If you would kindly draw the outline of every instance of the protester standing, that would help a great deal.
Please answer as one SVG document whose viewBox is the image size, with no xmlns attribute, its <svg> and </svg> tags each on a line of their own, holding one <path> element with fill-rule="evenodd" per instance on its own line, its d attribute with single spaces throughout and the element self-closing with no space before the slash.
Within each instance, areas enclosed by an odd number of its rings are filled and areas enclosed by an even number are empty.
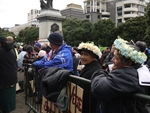
<svg viewBox="0 0 150 113">
<path fill-rule="evenodd" d="M 17 75 L 17 67 L 16 58 L 15 54 L 13 50 L 13 43 L 9 43 L 5 37 L 0 36 L 0 63 L 1 61 L 0 66 L 0 111 L 3 113 L 8 113 L 14 110 L 15 110 L 16 106 L 16 91 Z"/>
</svg>

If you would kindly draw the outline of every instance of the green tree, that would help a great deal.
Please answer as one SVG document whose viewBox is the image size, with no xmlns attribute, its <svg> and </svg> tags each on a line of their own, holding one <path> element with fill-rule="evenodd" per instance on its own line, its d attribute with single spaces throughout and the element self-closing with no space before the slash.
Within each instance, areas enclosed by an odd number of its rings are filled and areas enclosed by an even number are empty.
<svg viewBox="0 0 150 113">
<path fill-rule="evenodd" d="M 116 38 L 116 30 L 115 23 L 114 23 L 109 19 L 107 20 L 101 20 L 94 24 L 94 27 L 92 33 L 92 39 L 95 43 L 96 45 L 105 46 L 111 46 L 113 42 Z"/>
<path fill-rule="evenodd" d="M 25 29 L 20 31 L 18 35 L 19 38 L 22 42 L 27 43 L 31 43 L 32 44 L 39 36 L 39 28 L 35 27 L 26 27 Z"/>
<path fill-rule="evenodd" d="M 146 22 L 147 26 L 146 30 L 146 34 L 144 38 L 144 39 L 147 43 L 149 47 L 150 45 L 150 25 L 149 27 L 150 23 L 150 3 L 147 4 L 147 5 L 145 17 L 146 17 Z"/>
<path fill-rule="evenodd" d="M 3 37 L 12 36 L 14 38 L 17 36 L 12 32 L 8 31 L 10 30 L 5 30 L 1 28 L 0 29 L 0 36 L 5 36 Z"/>
<path fill-rule="evenodd" d="M 74 18 L 75 19 L 67 19 L 63 21 L 63 32 L 65 39 L 65 40 L 67 43 L 68 44 L 72 46 L 77 46 L 80 44 L 78 43 L 85 42 L 91 40 L 91 35 L 92 27 L 93 27 L 92 23 L 87 20 L 78 20 Z"/>
<path fill-rule="evenodd" d="M 146 20 L 145 16 L 139 16 L 141 17 L 136 17 L 128 20 L 124 23 L 122 25 L 118 26 L 117 31 L 118 35 L 119 35 L 124 39 L 129 40 L 127 41 L 133 40 L 135 42 L 139 40 L 144 41 L 145 33 L 147 25 L 146 24 Z"/>
</svg>

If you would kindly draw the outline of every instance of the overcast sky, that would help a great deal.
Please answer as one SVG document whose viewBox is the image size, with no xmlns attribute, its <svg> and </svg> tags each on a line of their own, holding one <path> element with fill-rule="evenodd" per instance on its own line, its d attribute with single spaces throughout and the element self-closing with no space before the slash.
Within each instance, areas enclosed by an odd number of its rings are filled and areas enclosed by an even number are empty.
<svg viewBox="0 0 150 113">
<path fill-rule="evenodd" d="M 6 27 L 12 27 L 16 24 L 23 24 L 27 23 L 27 13 L 29 13 L 31 9 L 39 9 L 40 11 L 40 0 L 0 0 L 0 26 L 1 28 Z M 65 9 L 67 4 L 73 3 L 82 5 L 83 7 L 83 0 L 53 0 L 53 7 L 56 9 L 60 9 L 58 10 Z"/>
</svg>

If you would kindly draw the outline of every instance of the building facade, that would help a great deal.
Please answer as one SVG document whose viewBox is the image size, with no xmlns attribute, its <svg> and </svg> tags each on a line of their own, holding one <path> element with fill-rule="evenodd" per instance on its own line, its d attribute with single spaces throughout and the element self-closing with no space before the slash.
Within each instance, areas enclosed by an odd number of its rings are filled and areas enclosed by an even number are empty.
<svg viewBox="0 0 150 113">
<path fill-rule="evenodd" d="M 16 36 L 17 35 L 19 34 L 19 30 L 20 32 L 21 30 L 26 28 L 27 27 L 38 27 L 39 23 L 37 22 L 30 22 L 20 25 L 18 25 L 18 24 L 13 27 L 9 28 L 9 31 L 13 32 Z"/>
<path fill-rule="evenodd" d="M 85 16 L 85 19 L 87 19 L 93 23 L 94 23 L 102 19 L 109 19 L 110 17 L 110 12 L 107 11 L 107 0 L 85 0 L 84 3 L 84 12 L 83 12 Z"/>
<path fill-rule="evenodd" d="M 40 14 L 40 10 L 34 9 L 32 9 L 28 14 L 28 22 L 37 21 L 36 17 Z"/>
<path fill-rule="evenodd" d="M 87 19 L 94 23 L 102 19 L 110 19 L 114 22 L 115 22 L 117 26 L 119 24 L 123 22 L 124 22 L 129 19 L 138 16 L 144 16 L 146 5 L 146 0 L 85 0 L 84 3 L 84 10 L 83 12 L 85 16 L 85 19 Z"/>
<path fill-rule="evenodd" d="M 68 4 L 66 8 L 60 11 L 61 15 L 66 17 L 67 18 L 76 18 L 82 20 L 84 19 L 83 13 L 83 9 L 82 9 L 81 5 L 70 3 L 72 4 Z"/>
<path fill-rule="evenodd" d="M 116 3 L 116 20 L 115 22 L 118 26 L 121 22 L 122 23 L 131 18 L 139 16 L 144 16 L 145 12 L 146 4 L 145 5 L 145 0 L 122 0 L 122 1 L 120 0 L 120 1 Z"/>
</svg>

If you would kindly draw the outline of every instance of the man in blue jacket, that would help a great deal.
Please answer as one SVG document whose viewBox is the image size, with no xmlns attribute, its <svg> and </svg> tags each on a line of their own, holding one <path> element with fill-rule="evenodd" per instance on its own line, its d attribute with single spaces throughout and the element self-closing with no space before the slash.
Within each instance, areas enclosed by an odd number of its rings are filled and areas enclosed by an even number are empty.
<svg viewBox="0 0 150 113">
<path fill-rule="evenodd" d="M 45 56 L 40 60 L 34 62 L 33 65 L 36 66 L 37 69 L 46 68 L 55 67 L 62 68 L 68 70 L 73 71 L 73 64 L 72 51 L 72 47 L 67 45 L 66 43 L 63 43 L 63 36 L 61 34 L 54 32 L 49 35 L 48 40 L 50 43 L 51 51 Z M 40 84 L 41 84 L 42 77 L 40 76 L 38 76 L 38 84 L 39 90 L 38 88 L 39 100 L 38 99 L 37 103 L 41 103 L 42 101 L 41 88 Z"/>
<path fill-rule="evenodd" d="M 72 51 L 72 47 L 67 45 L 68 44 L 63 43 L 63 36 L 58 33 L 54 32 L 56 33 L 51 33 L 48 38 L 49 42 L 50 42 L 51 50 L 44 58 L 38 61 L 36 61 L 32 64 L 35 65 L 38 69 L 39 67 L 39 69 L 44 67 L 45 68 L 54 67 L 58 67 L 63 68 L 68 70 L 73 71 L 73 66 Z"/>
</svg>

